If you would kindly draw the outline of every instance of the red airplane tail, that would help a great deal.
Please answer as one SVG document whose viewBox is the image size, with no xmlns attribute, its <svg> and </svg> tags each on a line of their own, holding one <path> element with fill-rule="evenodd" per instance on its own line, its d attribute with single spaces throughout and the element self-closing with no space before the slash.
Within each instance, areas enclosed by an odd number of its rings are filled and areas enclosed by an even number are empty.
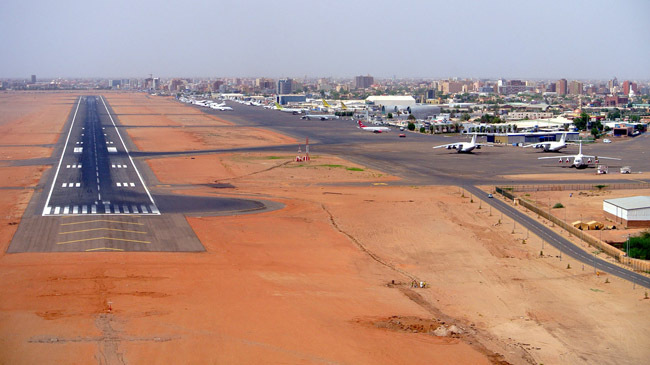
<svg viewBox="0 0 650 365">
<path fill-rule="evenodd" d="M 361 121 L 362 120 L 358 120 L 358 123 L 359 127 L 363 128 L 366 127 Z"/>
</svg>

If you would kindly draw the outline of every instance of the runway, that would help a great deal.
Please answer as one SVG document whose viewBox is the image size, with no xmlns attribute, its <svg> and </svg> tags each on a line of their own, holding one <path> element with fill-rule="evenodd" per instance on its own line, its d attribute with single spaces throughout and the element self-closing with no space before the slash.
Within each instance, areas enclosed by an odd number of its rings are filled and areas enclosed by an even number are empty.
<svg viewBox="0 0 650 365">
<path fill-rule="evenodd" d="M 103 97 L 82 96 L 77 101 L 70 114 L 65 130 L 55 148 L 58 158 L 38 162 L 53 164 L 50 174 L 44 174 L 41 180 L 42 190 L 36 190 L 24 213 L 17 231 L 7 249 L 7 253 L 32 252 L 163 251 L 178 252 L 198 252 L 205 250 L 186 220 L 187 215 L 216 215 L 241 214 L 281 208 L 279 203 L 231 198 L 183 196 L 150 191 L 146 183 L 156 178 L 145 163 L 134 159 L 129 151 L 134 148 L 128 135 L 119 131 L 119 121 Z"/>
<path fill-rule="evenodd" d="M 91 96 L 79 97 L 79 99 L 68 134 L 43 211 L 42 215 L 62 215 L 109 214 L 113 215 L 132 214 L 161 214 L 130 155 L 128 150 L 103 98 Z"/>
</svg>

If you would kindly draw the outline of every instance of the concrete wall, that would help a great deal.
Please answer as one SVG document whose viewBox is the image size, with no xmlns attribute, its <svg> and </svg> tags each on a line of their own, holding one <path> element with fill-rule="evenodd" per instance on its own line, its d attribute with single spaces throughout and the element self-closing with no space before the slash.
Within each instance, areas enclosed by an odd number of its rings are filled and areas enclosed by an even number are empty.
<svg viewBox="0 0 650 365">
<path fill-rule="evenodd" d="M 548 212 L 526 201 L 516 198 L 510 191 L 497 187 L 496 191 L 508 198 L 517 200 L 519 204 L 561 227 L 590 245 L 597 248 L 618 260 L 620 262 L 628 264 L 635 270 L 646 271 L 650 271 L 650 261 L 627 258 L 624 251 L 618 249 L 604 242 L 589 235 L 558 218 L 548 213 Z"/>
</svg>

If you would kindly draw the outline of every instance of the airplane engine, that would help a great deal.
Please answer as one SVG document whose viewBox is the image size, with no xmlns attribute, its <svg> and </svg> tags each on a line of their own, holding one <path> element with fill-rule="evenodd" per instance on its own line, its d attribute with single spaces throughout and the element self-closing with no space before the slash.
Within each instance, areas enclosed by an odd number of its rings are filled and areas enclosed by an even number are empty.
<svg viewBox="0 0 650 365">
<path fill-rule="evenodd" d="M 587 163 L 591 163 L 591 159 L 590 157 L 587 161 Z"/>
<path fill-rule="evenodd" d="M 563 162 L 562 158 L 560 158 L 558 162 L 561 163 Z"/>
<path fill-rule="evenodd" d="M 567 163 L 571 163 L 570 162 L 569 158 L 566 158 L 565 162 Z"/>
<path fill-rule="evenodd" d="M 595 156 L 595 163 L 598 164 L 599 162 L 598 158 L 599 157 Z"/>
<path fill-rule="evenodd" d="M 449 145 L 445 148 L 450 149 L 454 148 L 454 146 L 450 145 Z"/>
<path fill-rule="evenodd" d="M 477 149 L 481 149 L 481 148 L 480 144 L 479 146 L 474 147 Z"/>
</svg>

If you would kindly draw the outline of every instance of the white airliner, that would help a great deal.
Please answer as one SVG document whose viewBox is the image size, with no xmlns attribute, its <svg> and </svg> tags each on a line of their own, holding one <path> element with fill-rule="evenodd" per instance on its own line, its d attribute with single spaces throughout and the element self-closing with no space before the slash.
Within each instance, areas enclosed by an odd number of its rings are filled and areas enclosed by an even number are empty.
<svg viewBox="0 0 650 365">
<path fill-rule="evenodd" d="M 569 155 L 559 158 L 559 164 L 568 164 L 571 162 L 570 159 L 573 158 L 573 162 L 569 165 L 562 165 L 565 166 L 574 167 L 578 169 L 585 168 L 592 164 L 599 164 L 599 159 L 620 160 L 619 158 L 597 156 L 583 155 L 582 152 L 582 145 L 580 142 L 579 153 L 576 155 Z M 557 159 L 557 157 L 540 157 L 537 159 Z"/>
<path fill-rule="evenodd" d="M 312 119 L 329 120 L 334 119 L 339 119 L 339 116 L 332 114 L 307 114 L 303 116 L 302 115 L 301 119 L 311 120 Z"/>
<path fill-rule="evenodd" d="M 542 149 L 545 153 L 550 151 L 555 152 L 567 147 L 566 138 L 566 133 L 562 133 L 562 137 L 561 137 L 560 141 L 550 141 L 531 144 L 524 146 L 524 148 L 531 147 Z"/>
<path fill-rule="evenodd" d="M 213 102 L 209 104 L 209 107 L 216 110 L 225 111 L 233 110 L 233 108 L 231 107 L 226 106 L 226 104 L 224 103 L 217 103 Z"/>
<path fill-rule="evenodd" d="M 304 110 L 306 109 L 294 108 L 285 108 L 283 107 L 278 103 L 276 101 L 275 106 L 276 104 L 276 109 L 280 111 L 285 112 L 291 113 L 295 115 L 297 114 L 301 114 L 306 111 Z"/>
<path fill-rule="evenodd" d="M 463 153 L 468 153 L 475 149 L 479 149 L 483 146 L 492 146 L 488 144 L 482 144 L 476 143 L 477 134 L 473 134 L 471 142 L 463 142 L 441 145 L 432 147 L 435 149 L 440 148 L 452 149 L 456 149 L 458 153 L 465 152 Z"/>
<path fill-rule="evenodd" d="M 390 131 L 390 128 L 386 127 L 370 127 L 365 125 L 360 121 L 362 120 L 358 120 L 358 124 L 359 128 L 363 130 L 363 131 L 367 131 L 375 133 L 379 133 L 388 132 Z"/>
</svg>

